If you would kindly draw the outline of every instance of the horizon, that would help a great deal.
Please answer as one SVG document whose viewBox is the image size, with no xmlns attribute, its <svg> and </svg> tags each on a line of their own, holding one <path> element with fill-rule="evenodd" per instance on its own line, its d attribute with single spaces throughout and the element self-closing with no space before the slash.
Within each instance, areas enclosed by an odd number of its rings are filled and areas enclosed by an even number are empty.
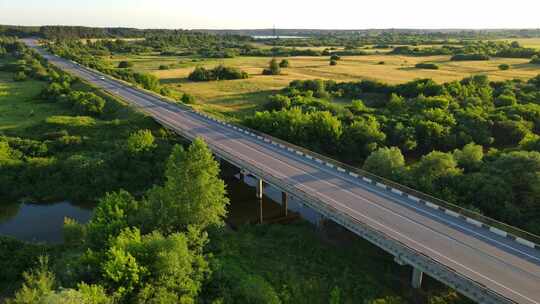
<svg viewBox="0 0 540 304">
<path fill-rule="evenodd" d="M 510 5 L 495 5 L 491 2 L 459 0 L 445 3 L 435 3 L 423 0 L 395 1 L 388 3 L 359 3 L 355 1 L 337 0 L 327 5 L 317 5 L 307 1 L 294 1 L 276 0 L 269 4 L 262 5 L 245 0 L 232 0 L 225 2 L 214 2 L 207 0 L 201 0 L 194 3 L 187 3 L 183 1 L 157 0 L 118 0 L 113 3 L 103 0 L 96 0 L 89 3 L 76 3 L 66 0 L 53 0 L 45 2 L 34 0 L 21 0 L 16 2 L 0 0 L 0 11 L 4 12 L 0 23 L 29 26 L 53 25 L 98 27 L 121 27 L 145 29 L 236 30 L 276 28 L 287 29 L 365 30 L 370 29 L 453 29 L 458 30 L 477 29 L 481 30 L 504 29 L 539 29 L 540 23 L 535 13 L 540 11 L 540 3 L 533 0 L 516 0 Z"/>
</svg>

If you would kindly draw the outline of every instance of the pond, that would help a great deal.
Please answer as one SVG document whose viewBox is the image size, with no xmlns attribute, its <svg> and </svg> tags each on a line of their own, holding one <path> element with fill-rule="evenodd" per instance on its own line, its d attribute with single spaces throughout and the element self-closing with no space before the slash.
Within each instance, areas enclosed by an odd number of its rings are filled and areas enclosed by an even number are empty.
<svg viewBox="0 0 540 304">
<path fill-rule="evenodd" d="M 21 240 L 54 243 L 61 243 L 63 239 L 62 229 L 64 218 L 69 217 L 75 219 L 81 223 L 86 223 L 92 214 L 93 204 L 87 205 L 77 205 L 67 201 L 54 203 L 44 204 L 20 203 L 22 204 L 0 204 L 0 235 L 11 236 Z"/>
<path fill-rule="evenodd" d="M 222 177 L 226 183 L 228 196 L 231 203 L 228 209 L 227 223 L 234 228 L 246 224 L 260 223 L 262 210 L 262 223 L 287 223 L 300 217 L 308 221 L 318 225 L 322 218 L 317 212 L 303 205 L 301 201 L 289 196 L 288 201 L 288 214 L 284 217 L 281 205 L 281 192 L 277 189 L 265 184 L 264 195 L 262 201 L 255 197 L 255 179 L 249 176 L 245 176 L 243 181 L 239 180 L 238 170 L 225 164 L 222 168 Z M 34 204 L 30 203 L 16 204 L 0 204 L 0 235 L 11 236 L 21 240 L 54 243 L 61 243 L 63 239 L 62 226 L 65 217 L 70 217 L 81 223 L 86 223 L 90 218 L 95 204 L 75 204 L 68 201 L 48 204 Z"/>
</svg>

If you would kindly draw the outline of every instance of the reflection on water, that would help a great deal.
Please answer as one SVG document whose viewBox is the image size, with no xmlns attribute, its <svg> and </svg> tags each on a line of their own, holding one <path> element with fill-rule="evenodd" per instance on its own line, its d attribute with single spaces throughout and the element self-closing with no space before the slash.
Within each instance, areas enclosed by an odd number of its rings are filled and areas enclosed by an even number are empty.
<svg viewBox="0 0 540 304">
<path fill-rule="evenodd" d="M 62 229 L 64 217 L 71 217 L 82 223 L 86 223 L 89 219 L 92 213 L 93 205 L 76 205 L 69 202 L 61 202 L 49 204 L 0 204 L 0 234 L 14 237 L 21 240 L 30 241 L 40 241 L 54 243 L 61 243 L 63 240 Z"/>
<path fill-rule="evenodd" d="M 317 225 L 321 222 L 322 216 L 305 206 L 298 200 L 291 196 L 288 197 L 288 214 L 284 217 L 284 211 L 281 205 L 281 191 L 269 185 L 264 185 L 264 195 L 262 201 L 256 198 L 255 193 L 256 180 L 252 177 L 246 175 L 243 182 L 238 179 L 238 169 L 222 163 L 222 177 L 226 182 L 228 194 L 231 202 L 226 222 L 232 226 L 237 227 L 244 224 L 257 223 L 261 221 L 261 207 L 262 209 L 262 223 L 286 223 L 299 217 L 303 218 Z M 77 204 L 68 201 L 50 204 L 0 204 L 0 235 L 6 235 L 15 237 L 21 240 L 59 243 L 63 241 L 62 229 L 64 217 L 71 217 L 82 223 L 86 223 L 90 218 L 95 204 Z"/>
</svg>

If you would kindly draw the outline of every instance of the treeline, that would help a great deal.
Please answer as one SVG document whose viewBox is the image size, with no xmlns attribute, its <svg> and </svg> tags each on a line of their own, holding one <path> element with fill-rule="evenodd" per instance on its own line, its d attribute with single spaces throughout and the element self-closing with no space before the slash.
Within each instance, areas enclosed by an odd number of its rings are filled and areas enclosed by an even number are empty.
<svg viewBox="0 0 540 304">
<path fill-rule="evenodd" d="M 420 56 L 449 55 L 454 55 L 458 58 L 471 58 L 461 60 L 488 60 L 490 56 L 494 57 L 517 58 L 531 58 L 540 55 L 540 51 L 533 48 L 526 48 L 521 46 L 518 42 L 494 41 L 474 41 L 472 42 L 464 42 L 462 46 L 450 45 L 445 45 L 438 47 L 420 47 L 402 46 L 396 47 L 389 53 L 397 55 Z"/>
<path fill-rule="evenodd" d="M 96 54 L 91 53 L 87 47 L 81 41 L 61 41 L 63 42 L 49 43 L 47 46 L 50 51 L 55 54 L 83 65 L 128 82 L 138 85 L 143 88 L 166 96 L 170 95 L 169 90 L 161 85 L 158 78 L 152 74 L 137 72 L 130 69 L 117 69 L 99 58 Z"/>
<path fill-rule="evenodd" d="M 539 184 L 540 160 L 540 75 L 526 82 L 519 81 L 491 82 L 484 76 L 476 76 L 440 85 L 427 78 L 398 85 L 389 85 L 371 81 L 336 83 L 332 81 L 295 81 L 281 94 L 273 96 L 268 104 L 268 111 L 259 112 L 245 120 L 245 124 L 256 129 L 356 165 L 364 165 L 376 173 L 457 204 L 474 208 L 488 215 L 536 233 L 540 232 L 538 197 L 540 193 L 534 185 Z M 398 158 L 399 170 L 389 169 L 379 170 L 365 162 L 375 153 L 389 154 Z M 352 101 L 347 107 L 330 102 L 333 97 L 348 98 Z M 530 168 L 531 173 L 520 177 L 516 173 L 523 166 Z M 386 151 L 387 147 L 394 147 L 391 153 Z M 396 162 L 387 158 L 388 163 Z"/>
</svg>

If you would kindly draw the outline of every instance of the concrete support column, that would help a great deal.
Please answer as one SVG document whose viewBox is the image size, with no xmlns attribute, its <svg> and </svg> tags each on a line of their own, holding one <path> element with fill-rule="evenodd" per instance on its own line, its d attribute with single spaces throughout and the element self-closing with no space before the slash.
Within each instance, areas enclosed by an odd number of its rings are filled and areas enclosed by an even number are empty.
<svg viewBox="0 0 540 304">
<path fill-rule="evenodd" d="M 256 196 L 258 199 L 262 199 L 263 197 L 263 180 L 259 178 L 258 177 L 256 184 Z"/>
<path fill-rule="evenodd" d="M 245 174 L 243 170 L 241 170 L 239 174 L 239 180 L 243 182 L 245 181 Z"/>
<path fill-rule="evenodd" d="M 258 220 L 259 224 L 263 224 L 263 200 L 261 199 L 258 200 L 259 204 L 259 211 Z"/>
<path fill-rule="evenodd" d="M 282 215 L 286 217 L 288 214 L 288 197 L 287 192 L 282 191 L 282 200 L 281 204 L 282 210 Z"/>
<path fill-rule="evenodd" d="M 423 272 L 420 270 L 414 267 L 413 266 L 413 271 L 412 275 L 411 284 L 413 288 L 418 289 L 421 287 L 422 280 L 423 276 Z"/>
</svg>

